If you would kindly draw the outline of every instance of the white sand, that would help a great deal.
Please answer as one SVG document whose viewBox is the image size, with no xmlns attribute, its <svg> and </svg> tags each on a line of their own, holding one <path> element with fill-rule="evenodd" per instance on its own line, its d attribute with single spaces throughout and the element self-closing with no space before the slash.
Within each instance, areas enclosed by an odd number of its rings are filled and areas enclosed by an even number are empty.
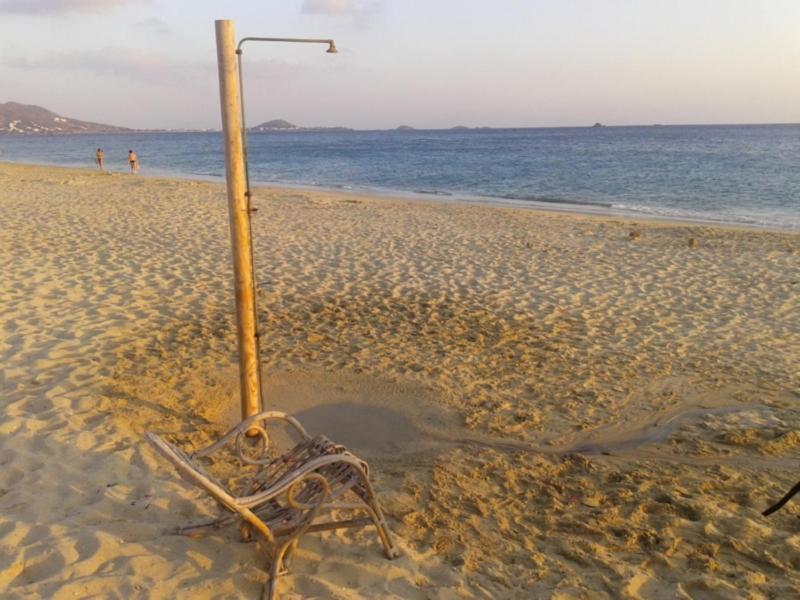
<svg viewBox="0 0 800 600">
<path fill-rule="evenodd" d="M 291 190 L 259 190 L 254 224 L 266 387 L 269 404 L 293 412 L 370 460 L 377 486 L 404 556 L 389 563 L 371 530 L 304 537 L 292 573 L 279 584 L 284 597 L 351 598 L 785 598 L 800 595 L 800 500 L 767 519 L 758 513 L 800 477 L 800 238 L 797 234 L 630 221 L 477 206 L 408 202 Z M 196 539 L 165 535 L 162 531 L 210 510 L 142 440 L 143 432 L 154 429 L 184 443 L 209 441 L 235 421 L 237 389 L 227 210 L 222 185 L 0 163 L 0 595 L 5 598 L 184 598 L 257 597 L 265 573 L 257 545 L 238 543 L 235 530 Z M 354 429 L 345 422 L 356 414 L 362 426 Z"/>
</svg>

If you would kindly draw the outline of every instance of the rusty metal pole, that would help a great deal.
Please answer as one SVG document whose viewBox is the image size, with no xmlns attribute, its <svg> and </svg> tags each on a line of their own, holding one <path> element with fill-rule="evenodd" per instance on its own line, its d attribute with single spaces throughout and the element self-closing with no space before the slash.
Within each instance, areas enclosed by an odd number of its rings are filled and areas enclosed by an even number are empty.
<svg viewBox="0 0 800 600">
<path fill-rule="evenodd" d="M 233 22 L 229 20 L 215 20 L 221 110 L 225 156 L 226 177 L 231 233 L 238 343 L 242 420 L 261 411 L 260 369 L 258 353 L 256 304 L 249 201 L 246 191 L 244 156 L 243 151 L 239 72 L 237 64 L 235 35 Z"/>
</svg>

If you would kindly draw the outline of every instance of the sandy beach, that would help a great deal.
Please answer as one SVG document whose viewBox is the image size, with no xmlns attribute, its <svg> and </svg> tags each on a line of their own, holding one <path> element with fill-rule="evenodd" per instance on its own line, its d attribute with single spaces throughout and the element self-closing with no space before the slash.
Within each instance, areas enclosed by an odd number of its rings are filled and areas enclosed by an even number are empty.
<svg viewBox="0 0 800 600">
<path fill-rule="evenodd" d="M 366 458 L 403 557 L 387 562 L 372 529 L 305 536 L 281 589 L 284 598 L 643 598 L 787 598 L 800 596 L 800 498 L 767 519 L 759 513 L 800 478 L 800 234 L 294 190 L 262 188 L 255 192 L 254 231 L 265 394 L 268 405 L 286 411 Z M 239 543 L 235 528 L 196 538 L 167 535 L 164 530 L 209 513 L 212 506 L 145 443 L 143 433 L 152 430 L 184 444 L 205 444 L 237 422 L 238 394 L 228 215 L 223 184 L 0 163 L 0 595 L 4 598 L 257 598 L 265 577 L 263 556 L 255 545 Z"/>
</svg>

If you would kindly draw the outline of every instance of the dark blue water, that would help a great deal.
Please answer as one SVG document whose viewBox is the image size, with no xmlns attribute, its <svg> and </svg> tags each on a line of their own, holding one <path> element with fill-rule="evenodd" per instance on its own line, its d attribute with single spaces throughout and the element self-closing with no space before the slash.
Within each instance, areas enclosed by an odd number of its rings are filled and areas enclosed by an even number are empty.
<svg viewBox="0 0 800 600">
<path fill-rule="evenodd" d="M 459 199 L 479 199 L 487 202 L 552 203 L 579 208 L 800 229 L 800 125 L 746 126 L 676 126 L 435 131 L 305 132 L 249 134 L 250 173 L 253 181 L 387 192 L 415 192 Z M 220 133 L 151 133 L 26 137 L 0 136 L 0 160 L 91 167 L 96 146 L 104 147 L 109 169 L 125 171 L 127 149 L 135 149 L 142 163 L 142 174 L 223 178 L 224 172 Z"/>
</svg>

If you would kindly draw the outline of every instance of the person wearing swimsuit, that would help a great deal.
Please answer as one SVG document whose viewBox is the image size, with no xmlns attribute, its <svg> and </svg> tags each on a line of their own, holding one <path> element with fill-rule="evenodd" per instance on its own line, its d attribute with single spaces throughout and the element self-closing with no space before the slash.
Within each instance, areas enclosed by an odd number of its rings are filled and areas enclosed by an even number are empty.
<svg viewBox="0 0 800 600">
<path fill-rule="evenodd" d="M 136 154 L 133 150 L 129 150 L 128 155 L 128 159 L 132 174 L 138 172 L 139 167 L 138 163 L 138 159 Z"/>
</svg>

